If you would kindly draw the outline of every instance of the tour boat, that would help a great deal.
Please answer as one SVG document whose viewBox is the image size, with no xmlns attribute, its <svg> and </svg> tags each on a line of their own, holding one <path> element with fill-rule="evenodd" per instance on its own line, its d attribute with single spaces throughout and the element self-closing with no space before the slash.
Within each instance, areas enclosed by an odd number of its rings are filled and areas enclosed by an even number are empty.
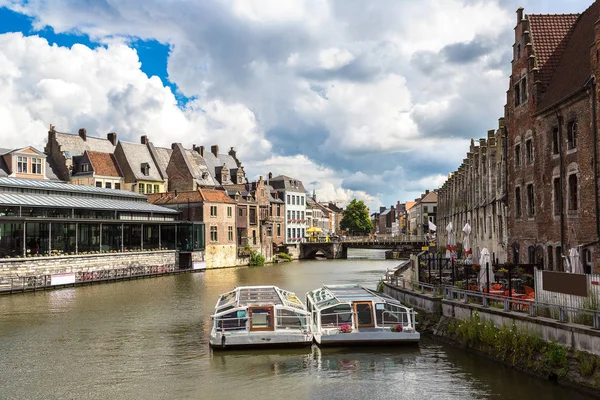
<svg viewBox="0 0 600 400">
<path fill-rule="evenodd" d="M 335 345 L 339 346 L 354 345 L 383 345 L 407 343 L 418 343 L 420 335 L 415 328 L 415 311 L 403 305 L 397 300 L 385 294 L 377 292 L 355 284 L 346 285 L 327 285 L 306 294 L 307 309 L 311 314 L 311 329 L 315 342 L 320 345 Z"/>
<path fill-rule="evenodd" d="M 310 316 L 301 300 L 293 293 L 274 286 L 242 286 L 221 295 L 217 301 L 215 313 L 211 316 L 212 326 L 210 337 L 210 345 L 215 349 L 234 349 L 248 347 L 286 347 L 309 346 L 312 342 L 312 336 L 310 332 L 309 321 Z"/>
</svg>

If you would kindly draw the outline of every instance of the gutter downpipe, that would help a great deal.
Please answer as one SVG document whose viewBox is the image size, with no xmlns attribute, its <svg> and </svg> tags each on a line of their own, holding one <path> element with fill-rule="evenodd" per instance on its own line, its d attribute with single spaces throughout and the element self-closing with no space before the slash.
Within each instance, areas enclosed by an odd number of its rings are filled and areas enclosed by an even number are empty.
<svg viewBox="0 0 600 400">
<path fill-rule="evenodd" d="M 563 196 L 564 198 L 563 189 L 564 184 L 563 169 L 563 146 L 562 123 L 562 117 L 559 113 L 556 107 L 554 107 L 554 111 L 557 118 L 558 124 L 558 136 L 559 158 L 559 166 L 560 196 L 559 200 L 560 216 L 560 226 L 561 248 L 561 253 L 565 253 L 564 238 L 564 211 Z M 562 257 L 559 262 L 562 270 L 564 271 L 564 267 Z"/>
<path fill-rule="evenodd" d="M 590 94 L 592 99 L 592 122 L 593 144 L 593 166 L 595 206 L 596 226 L 596 241 L 600 246 L 600 227 L 599 202 L 598 167 L 597 144 L 597 128 L 596 105 L 596 80 L 594 75 L 591 75 L 589 84 L 592 90 Z"/>
</svg>

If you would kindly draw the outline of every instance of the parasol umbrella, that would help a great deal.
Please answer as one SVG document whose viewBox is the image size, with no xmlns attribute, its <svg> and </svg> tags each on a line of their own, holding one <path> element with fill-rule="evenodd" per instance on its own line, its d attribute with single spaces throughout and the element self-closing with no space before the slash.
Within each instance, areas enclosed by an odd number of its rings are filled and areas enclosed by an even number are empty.
<svg viewBox="0 0 600 400">
<path fill-rule="evenodd" d="M 469 223 L 466 223 L 462 230 L 464 234 L 463 243 L 463 248 L 465 259 L 465 263 L 468 264 L 472 264 L 472 252 L 470 239 L 471 229 Z"/>
<path fill-rule="evenodd" d="M 448 237 L 446 251 L 446 258 L 455 259 L 457 254 L 456 253 L 457 248 L 456 245 L 455 232 L 454 234 L 452 222 L 449 222 L 449 223 L 446 228 L 447 234 L 448 232 Z"/>
<path fill-rule="evenodd" d="M 570 270 L 569 272 L 577 274 L 583 274 L 583 269 L 581 264 L 580 255 L 580 254 L 577 248 L 574 247 L 570 249 L 569 254 L 570 266 Z"/>
<path fill-rule="evenodd" d="M 314 226 L 309 228 L 306 231 L 306 233 L 321 233 L 324 231 L 321 228 L 315 227 Z"/>
<path fill-rule="evenodd" d="M 479 262 L 480 266 L 479 279 L 481 291 L 487 286 L 488 280 L 488 275 L 486 272 L 486 265 L 489 265 L 491 268 L 491 260 L 489 250 L 486 248 L 482 248 Z"/>
</svg>

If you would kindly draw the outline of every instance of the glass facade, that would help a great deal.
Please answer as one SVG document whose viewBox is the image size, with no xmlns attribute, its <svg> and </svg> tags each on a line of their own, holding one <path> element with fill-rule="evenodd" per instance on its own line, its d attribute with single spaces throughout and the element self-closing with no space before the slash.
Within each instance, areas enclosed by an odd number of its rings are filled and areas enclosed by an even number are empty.
<svg viewBox="0 0 600 400">
<path fill-rule="evenodd" d="M 102 251 L 105 252 L 109 251 L 116 252 L 122 252 L 122 224 L 102 224 Z"/>
<path fill-rule="evenodd" d="M 43 222 L 30 222 L 26 224 L 26 251 L 27 255 L 49 255 L 49 223 Z"/>
<path fill-rule="evenodd" d="M 156 251 L 161 249 L 170 250 L 192 251 L 205 250 L 205 228 L 203 223 L 180 223 L 175 221 L 161 224 L 156 221 L 167 221 L 162 215 L 153 216 L 146 214 L 145 219 L 148 223 L 132 218 L 128 221 L 105 221 L 116 217 L 115 211 L 89 210 L 33 207 L 3 206 L 0 210 L 0 232 L 0 258 L 73 255 L 87 253 L 98 253 L 130 251 Z M 73 217 L 86 220 L 81 222 L 64 220 Z M 14 218 L 24 218 L 15 222 Z"/>
<path fill-rule="evenodd" d="M 160 234 L 158 225 L 143 225 L 143 246 L 144 250 L 158 250 L 160 247 Z"/>
<path fill-rule="evenodd" d="M 76 223 L 51 223 L 51 252 L 56 255 L 67 254 L 75 254 L 76 250 Z"/>
<path fill-rule="evenodd" d="M 174 250 L 176 247 L 176 229 L 175 225 L 161 225 L 161 248 L 168 250 Z"/>
<path fill-rule="evenodd" d="M 0 223 L 0 257 L 13 257 L 22 255 L 23 251 L 23 224 L 19 222 L 20 223 Z"/>
<path fill-rule="evenodd" d="M 78 226 L 78 253 L 89 252 L 100 251 L 100 225 L 96 223 L 79 223 Z"/>
<path fill-rule="evenodd" d="M 129 225 L 123 225 L 123 244 L 124 250 L 135 251 L 140 251 L 142 242 L 142 224 L 133 224 Z"/>
</svg>

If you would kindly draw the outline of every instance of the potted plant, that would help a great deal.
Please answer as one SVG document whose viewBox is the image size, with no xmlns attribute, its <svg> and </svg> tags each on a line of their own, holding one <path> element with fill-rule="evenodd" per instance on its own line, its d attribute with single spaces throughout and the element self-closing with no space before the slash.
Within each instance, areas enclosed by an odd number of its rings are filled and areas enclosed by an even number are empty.
<svg viewBox="0 0 600 400">
<path fill-rule="evenodd" d="M 390 329 L 390 331 L 395 332 L 402 332 L 403 328 L 402 324 L 397 324 L 399 325 L 392 326 Z"/>
<path fill-rule="evenodd" d="M 352 327 L 348 324 L 342 324 L 341 326 L 340 324 L 339 331 L 341 333 L 351 333 L 352 331 Z"/>
</svg>

